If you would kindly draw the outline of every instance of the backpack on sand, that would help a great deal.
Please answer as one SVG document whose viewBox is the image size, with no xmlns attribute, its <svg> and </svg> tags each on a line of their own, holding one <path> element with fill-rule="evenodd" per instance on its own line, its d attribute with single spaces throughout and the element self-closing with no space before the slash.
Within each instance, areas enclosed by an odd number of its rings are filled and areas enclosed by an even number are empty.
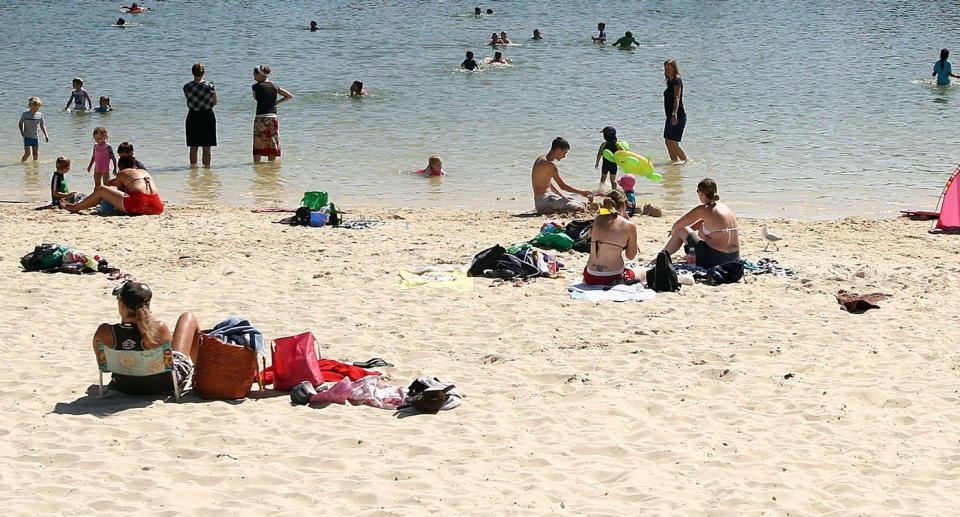
<svg viewBox="0 0 960 517">
<path fill-rule="evenodd" d="M 650 288 L 657 292 L 674 292 L 679 290 L 680 286 L 678 276 L 670 258 L 670 254 L 665 250 L 663 250 L 657 255 L 656 266 L 647 272 L 647 283 Z"/>
</svg>

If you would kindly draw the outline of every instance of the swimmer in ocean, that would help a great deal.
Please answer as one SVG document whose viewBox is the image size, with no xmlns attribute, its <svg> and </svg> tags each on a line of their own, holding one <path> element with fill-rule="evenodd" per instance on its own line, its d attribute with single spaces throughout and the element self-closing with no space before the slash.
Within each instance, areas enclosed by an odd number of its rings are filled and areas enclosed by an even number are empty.
<svg viewBox="0 0 960 517">
<path fill-rule="evenodd" d="M 121 17 L 117 19 L 116 24 L 117 26 L 122 27 L 126 24 L 126 22 L 124 18 Z"/>
<path fill-rule="evenodd" d="M 358 79 L 353 82 L 350 88 L 350 97 L 362 97 L 368 95 L 368 91 L 363 88 L 363 82 Z"/>
<path fill-rule="evenodd" d="M 541 35 L 541 33 L 539 29 L 534 29 L 533 31 L 533 35 L 532 40 L 541 40 L 543 39 Z"/>
<path fill-rule="evenodd" d="M 634 39 L 631 31 L 626 31 L 625 35 L 612 44 L 622 50 L 631 50 L 635 44 L 637 47 L 641 44 Z"/>
<path fill-rule="evenodd" d="M 309 31 L 314 32 L 318 30 L 317 21 L 313 20 L 310 23 Z"/>
<path fill-rule="evenodd" d="M 503 64 L 507 64 L 507 61 L 503 58 L 502 53 L 501 51 L 496 51 L 493 58 L 487 62 L 489 63 L 487 64 L 494 64 L 492 63 Z"/>
<path fill-rule="evenodd" d="M 465 69 L 470 71 L 479 69 L 479 65 L 477 63 L 474 58 L 474 53 L 471 51 L 466 51 L 466 58 L 461 64 L 461 68 Z"/>
<path fill-rule="evenodd" d="M 511 44 L 512 42 L 508 39 L 506 31 L 502 31 L 500 34 L 500 40 L 502 44 Z"/>
<path fill-rule="evenodd" d="M 491 41 L 487 43 L 489 44 L 487 45 L 493 46 L 497 46 L 501 44 L 502 44 L 502 42 L 498 33 L 494 32 L 491 36 Z"/>
<path fill-rule="evenodd" d="M 475 17 L 482 17 L 483 15 L 482 11 L 480 7 L 475 7 L 474 14 Z"/>
</svg>

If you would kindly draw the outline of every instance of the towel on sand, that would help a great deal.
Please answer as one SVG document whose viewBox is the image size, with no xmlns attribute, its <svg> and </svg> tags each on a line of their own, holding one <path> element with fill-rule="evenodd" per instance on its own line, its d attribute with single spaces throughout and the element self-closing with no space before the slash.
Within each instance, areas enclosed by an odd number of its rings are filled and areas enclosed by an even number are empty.
<svg viewBox="0 0 960 517">
<path fill-rule="evenodd" d="M 891 297 L 892 295 L 881 293 L 860 294 L 844 290 L 839 290 L 836 296 L 837 300 L 841 305 L 841 308 L 851 313 L 862 313 L 870 309 L 879 308 L 878 302 Z"/>
<path fill-rule="evenodd" d="M 473 291 L 473 278 L 468 277 L 466 272 L 462 271 L 422 271 L 426 268 L 421 268 L 419 274 L 413 271 L 407 270 L 401 270 L 399 273 L 401 280 L 400 287 L 406 289 L 423 286 L 442 288 L 448 288 L 466 291 Z"/>
<path fill-rule="evenodd" d="M 626 301 L 640 301 L 651 300 L 655 298 L 656 293 L 652 290 L 646 288 L 645 284 L 641 282 L 630 285 L 621 284 L 612 286 L 596 285 L 592 285 L 584 283 L 578 277 L 578 281 L 568 287 L 572 299 L 584 300 L 596 302 L 605 301 L 625 302 Z"/>
</svg>

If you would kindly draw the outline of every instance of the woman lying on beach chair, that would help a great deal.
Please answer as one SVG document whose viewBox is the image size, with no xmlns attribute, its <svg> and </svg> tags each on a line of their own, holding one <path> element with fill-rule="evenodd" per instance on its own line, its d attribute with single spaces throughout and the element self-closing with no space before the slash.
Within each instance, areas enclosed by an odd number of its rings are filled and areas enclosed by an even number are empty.
<svg viewBox="0 0 960 517">
<path fill-rule="evenodd" d="M 625 253 L 627 260 L 633 260 L 637 254 L 637 226 L 624 215 L 626 198 L 622 191 L 616 190 L 609 193 L 604 199 L 600 214 L 596 216 L 590 235 L 591 239 L 589 260 L 583 272 L 584 283 L 595 285 L 608 285 L 620 280 L 632 280 L 636 277 L 631 269 L 625 269 L 623 257 Z"/>
<path fill-rule="evenodd" d="M 174 367 L 180 390 L 185 387 L 192 371 L 198 350 L 199 328 L 196 317 L 191 313 L 184 313 L 179 317 L 172 336 L 167 325 L 155 319 L 150 310 L 152 292 L 147 285 L 133 281 L 128 281 L 115 289 L 121 321 L 117 324 L 101 323 L 93 338 L 93 348 L 99 359 L 101 347 L 125 351 L 149 350 L 171 344 Z M 128 394 L 139 395 L 166 395 L 174 392 L 171 376 L 174 372 L 165 372 L 154 375 L 137 377 L 113 373 L 109 387 Z"/>
</svg>

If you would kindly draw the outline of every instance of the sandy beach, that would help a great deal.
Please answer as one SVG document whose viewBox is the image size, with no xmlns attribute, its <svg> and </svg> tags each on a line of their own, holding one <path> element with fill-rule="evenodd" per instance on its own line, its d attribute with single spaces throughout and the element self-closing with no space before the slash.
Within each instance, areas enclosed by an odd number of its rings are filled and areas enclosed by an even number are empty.
<svg viewBox="0 0 960 517">
<path fill-rule="evenodd" d="M 478 277 L 469 291 L 428 288 L 400 289 L 398 271 L 422 266 L 467 263 L 481 249 L 531 240 L 544 219 L 497 212 L 438 210 L 356 210 L 353 215 L 384 218 L 385 226 L 362 230 L 292 227 L 273 223 L 288 214 L 254 214 L 243 208 L 173 206 L 158 217 L 99 217 L 0 205 L 3 281 L 0 331 L 9 373 L 0 380 L 0 502 L 13 514 L 303 515 L 315 513 L 369 515 L 951 515 L 957 510 L 958 406 L 955 303 L 960 299 L 958 237 L 928 235 L 929 221 L 848 219 L 820 222 L 740 219 L 742 253 L 750 261 L 770 256 L 797 273 L 793 277 L 749 276 L 740 284 L 715 287 L 697 284 L 643 303 L 594 303 L 570 299 L 567 279 L 542 278 L 520 285 Z M 293 407 L 287 394 L 268 390 L 242 402 L 204 401 L 190 394 L 180 403 L 115 394 L 97 397 L 97 366 L 89 343 L 98 323 L 118 321 L 112 281 L 102 274 L 79 276 L 20 272 L 19 258 L 42 242 L 55 242 L 98 254 L 154 288 L 153 312 L 172 325 L 180 311 L 192 310 L 207 327 L 231 315 L 246 317 L 270 339 L 312 330 L 324 357 L 349 362 L 381 357 L 397 366 L 379 369 L 390 384 L 405 386 L 420 375 L 455 383 L 465 397 L 462 407 L 438 414 L 398 418 L 390 411 L 361 406 Z M 640 260 L 652 260 L 677 212 L 667 212 L 663 218 L 638 217 Z M 855 315 L 841 310 L 834 296 L 839 289 L 892 294 L 878 309 Z M 778 251 L 762 252 L 761 228 L 764 222 L 784 238 Z M 584 267 L 586 254 L 560 253 L 570 276 Z"/>
</svg>

